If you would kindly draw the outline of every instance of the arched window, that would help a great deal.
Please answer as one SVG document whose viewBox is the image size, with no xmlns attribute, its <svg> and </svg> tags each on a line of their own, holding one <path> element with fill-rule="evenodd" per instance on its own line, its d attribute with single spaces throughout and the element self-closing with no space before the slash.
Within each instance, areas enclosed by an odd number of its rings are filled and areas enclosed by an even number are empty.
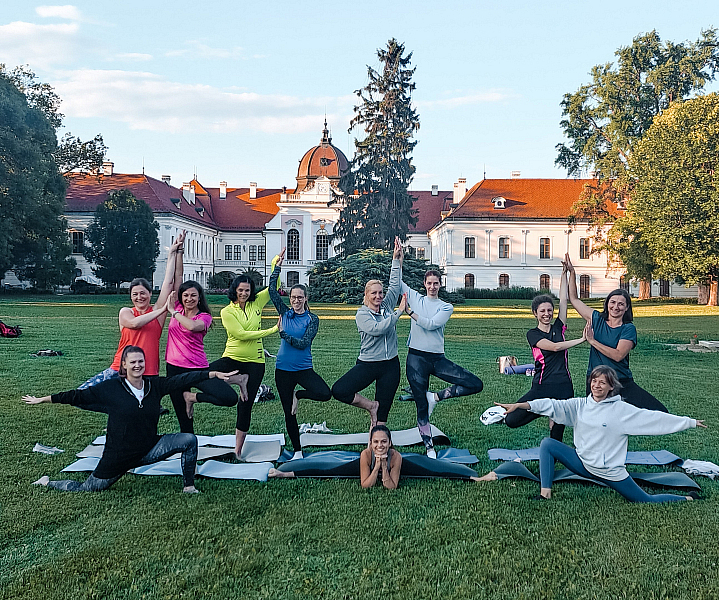
<svg viewBox="0 0 719 600">
<path fill-rule="evenodd" d="M 465 258 L 475 258 L 475 237 L 465 237 Z"/>
<path fill-rule="evenodd" d="M 321 261 L 328 260 L 329 239 L 327 233 L 324 229 L 320 229 L 317 233 L 316 238 L 316 260 Z"/>
<path fill-rule="evenodd" d="M 551 289 L 550 276 L 547 274 L 542 274 L 541 276 L 540 274 L 539 284 L 540 290 L 549 290 Z"/>
<path fill-rule="evenodd" d="M 475 278 L 473 274 L 465 274 L 464 283 L 464 287 L 467 289 L 473 289 L 475 286 Z"/>
<path fill-rule="evenodd" d="M 623 274 L 620 278 L 620 289 L 622 289 L 628 292 L 629 292 L 629 280 L 627 276 Z"/>
<path fill-rule="evenodd" d="M 580 275 L 580 298 L 590 298 L 590 275 Z"/>
<path fill-rule="evenodd" d="M 295 285 L 299 284 L 299 272 L 297 271 L 288 271 L 287 274 L 287 287 L 291 287 Z"/>
<path fill-rule="evenodd" d="M 499 277 L 499 287 L 502 288 L 508 288 L 509 286 L 509 275 L 507 274 L 500 274 Z"/>
<path fill-rule="evenodd" d="M 508 237 L 500 237 L 499 239 L 498 258 L 509 258 L 510 248 L 510 243 Z"/>
<path fill-rule="evenodd" d="M 300 236 L 298 230 L 293 228 L 288 231 L 287 236 L 287 260 L 298 261 L 300 260 Z"/>
</svg>

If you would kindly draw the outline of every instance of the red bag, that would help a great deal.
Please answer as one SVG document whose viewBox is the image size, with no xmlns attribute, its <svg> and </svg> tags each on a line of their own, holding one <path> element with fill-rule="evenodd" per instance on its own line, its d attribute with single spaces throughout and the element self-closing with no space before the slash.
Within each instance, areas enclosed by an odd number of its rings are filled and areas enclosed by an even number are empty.
<svg viewBox="0 0 719 600">
<path fill-rule="evenodd" d="M 0 336 L 8 338 L 16 338 L 20 336 L 22 332 L 20 326 L 9 326 L 5 324 L 0 320 Z"/>
</svg>

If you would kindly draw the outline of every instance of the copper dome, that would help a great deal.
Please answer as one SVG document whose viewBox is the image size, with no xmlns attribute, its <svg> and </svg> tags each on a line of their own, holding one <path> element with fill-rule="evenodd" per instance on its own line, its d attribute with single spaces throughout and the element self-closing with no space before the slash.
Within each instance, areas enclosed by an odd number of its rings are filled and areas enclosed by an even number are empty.
<svg viewBox="0 0 719 600">
<path fill-rule="evenodd" d="M 301 191 L 307 188 L 318 177 L 324 176 L 330 179 L 334 184 L 338 183 L 341 176 L 345 174 L 349 167 L 347 159 L 341 150 L 331 144 L 332 139 L 327 128 L 327 122 L 325 121 L 320 144 L 307 151 L 300 161 L 297 178 L 297 192 Z"/>
</svg>

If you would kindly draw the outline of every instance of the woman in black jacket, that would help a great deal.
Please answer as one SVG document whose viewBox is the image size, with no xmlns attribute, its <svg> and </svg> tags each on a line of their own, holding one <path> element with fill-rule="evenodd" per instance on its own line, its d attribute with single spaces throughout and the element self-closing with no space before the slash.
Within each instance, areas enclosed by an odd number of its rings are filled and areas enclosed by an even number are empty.
<svg viewBox="0 0 719 600">
<path fill-rule="evenodd" d="M 194 483 L 195 469 L 197 457 L 197 439 L 194 434 L 182 433 L 159 435 L 157 429 L 161 408 L 160 401 L 163 396 L 177 389 L 187 388 L 210 378 L 226 379 L 233 374 L 214 371 L 191 372 L 168 378 L 164 377 L 143 378 L 145 367 L 145 355 L 143 350 L 136 346 L 126 346 L 121 357 L 120 377 L 108 380 L 86 389 L 69 391 L 42 397 L 23 396 L 23 402 L 32 405 L 50 402 L 68 404 L 85 409 L 108 414 L 106 441 L 102 456 L 96 468 L 84 483 L 71 480 L 52 481 L 46 476 L 34 483 L 65 491 L 100 491 L 108 488 L 130 469 L 160 461 L 180 451 L 183 477 L 183 493 L 197 493 Z"/>
</svg>

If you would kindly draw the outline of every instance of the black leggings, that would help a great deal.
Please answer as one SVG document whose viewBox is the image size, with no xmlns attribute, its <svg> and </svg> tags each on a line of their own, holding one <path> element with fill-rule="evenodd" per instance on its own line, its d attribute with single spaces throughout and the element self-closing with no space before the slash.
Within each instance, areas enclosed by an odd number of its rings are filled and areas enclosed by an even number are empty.
<svg viewBox="0 0 719 600">
<path fill-rule="evenodd" d="M 301 399 L 306 398 L 323 402 L 330 400 L 332 396 L 329 386 L 312 368 L 295 371 L 287 371 L 275 368 L 275 382 L 284 413 L 286 428 L 295 452 L 301 450 L 299 429 L 296 415 L 291 414 L 293 395 L 296 386 L 300 385 L 304 388 L 296 392 L 296 398 Z"/>
<path fill-rule="evenodd" d="M 197 457 L 197 439 L 195 435 L 187 433 L 164 434 L 151 450 L 138 462 L 136 466 L 143 466 L 161 461 L 181 451 L 181 463 L 183 483 L 186 488 L 194 485 L 194 481 Z M 121 478 L 123 474 L 107 479 L 95 477 L 94 472 L 83 482 L 69 480 L 49 481 L 48 487 L 62 491 L 102 491 L 108 488 Z"/>
<path fill-rule="evenodd" d="M 407 356 L 406 367 L 406 374 L 417 408 L 417 422 L 420 428 L 429 422 L 429 406 L 426 394 L 429 388 L 429 379 L 431 374 L 452 385 L 438 392 L 439 400 L 470 395 L 481 392 L 483 388 L 483 382 L 474 374 L 446 358 L 444 354 L 424 352 L 410 349 Z"/>
<path fill-rule="evenodd" d="M 574 392 L 571 380 L 564 383 L 555 383 L 533 384 L 529 391 L 516 402 L 520 403 L 543 398 L 566 399 L 574 397 Z M 538 418 L 543 415 L 536 414 L 524 409 L 517 409 L 510 413 L 505 418 L 505 424 L 511 428 L 517 428 L 525 425 Z M 551 438 L 561 442 L 565 428 L 563 424 L 555 423 L 552 427 L 550 433 Z"/>
<path fill-rule="evenodd" d="M 365 362 L 358 359 L 355 366 L 338 380 L 332 387 L 332 394 L 338 400 L 346 404 L 352 404 L 355 394 L 363 390 L 372 383 L 376 382 L 375 400 L 379 403 L 378 422 L 386 422 L 400 381 L 400 365 L 398 356 L 392 359 L 372 362 Z"/>
<path fill-rule="evenodd" d="M 620 395 L 624 401 L 638 408 L 659 411 L 669 413 L 668 409 L 657 399 L 651 394 L 636 384 L 633 378 L 618 379 L 622 387 L 620 391 Z M 590 380 L 588 374 L 586 384 L 586 393 L 588 396 L 591 392 Z"/>
<path fill-rule="evenodd" d="M 193 420 L 187 416 L 186 405 L 183 395 L 184 391 L 190 391 L 191 387 L 195 387 L 201 390 L 197 395 L 197 402 L 205 402 L 220 406 L 234 406 L 238 401 L 238 395 L 229 384 L 213 377 L 196 385 L 169 393 L 180 427 L 180 431 L 184 433 L 194 433 Z M 167 363 L 166 368 L 167 376 L 170 377 L 184 373 L 208 370 L 201 368 L 192 368 L 180 367 Z"/>
<path fill-rule="evenodd" d="M 222 372 L 230 372 L 236 370 L 241 374 L 248 374 L 247 390 L 248 396 L 247 401 L 237 401 L 237 414 L 236 429 L 246 433 L 250 428 L 251 412 L 253 404 L 265 373 L 265 364 L 254 362 L 243 362 L 235 360 L 229 357 L 223 357 L 210 364 L 209 369 Z"/>
</svg>

